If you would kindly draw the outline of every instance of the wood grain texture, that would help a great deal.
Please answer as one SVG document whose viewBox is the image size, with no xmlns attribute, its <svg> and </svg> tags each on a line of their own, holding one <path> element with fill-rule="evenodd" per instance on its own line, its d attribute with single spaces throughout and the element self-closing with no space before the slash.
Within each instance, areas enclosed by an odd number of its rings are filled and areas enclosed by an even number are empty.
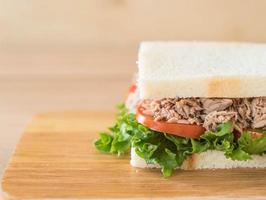
<svg viewBox="0 0 266 200">
<path fill-rule="evenodd" d="M 239 198 L 246 199 L 257 198 L 266 199 L 266 170 L 254 170 L 250 169 L 234 170 L 219 170 L 213 171 L 209 170 L 195 171 L 176 171 L 172 177 L 168 179 L 164 179 L 158 170 L 142 169 L 132 168 L 129 164 L 129 156 L 119 157 L 98 153 L 93 146 L 93 142 L 97 136 L 97 132 L 112 124 L 113 118 L 112 113 L 88 112 L 63 112 L 59 113 L 50 113 L 37 115 L 27 127 L 20 141 L 5 173 L 2 184 L 5 199 L 85 199 L 146 198 L 150 199 L 157 198 L 189 199 L 194 198 L 202 199 Z"/>
<path fill-rule="evenodd" d="M 123 48 L 109 48 L 105 47 L 97 48 L 86 48 L 82 47 L 64 48 L 44 48 L 35 47 L 33 48 L 23 48 L 9 49 L 5 51 L 0 50 L 0 91 L 1 91 L 0 104 L 0 177 L 15 146 L 27 122 L 37 113 L 45 112 L 53 110 L 61 111 L 66 110 L 114 110 L 116 104 L 123 100 L 130 84 L 134 73 L 137 69 L 136 65 L 137 53 L 137 49 Z"/>
</svg>

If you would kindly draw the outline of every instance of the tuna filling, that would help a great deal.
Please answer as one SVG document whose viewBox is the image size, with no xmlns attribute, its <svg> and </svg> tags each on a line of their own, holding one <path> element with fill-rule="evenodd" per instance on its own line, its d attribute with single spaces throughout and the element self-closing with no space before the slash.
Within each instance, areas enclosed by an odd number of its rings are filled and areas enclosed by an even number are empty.
<svg viewBox="0 0 266 200">
<path fill-rule="evenodd" d="M 140 103 L 144 110 L 144 114 L 148 115 L 153 117 L 155 121 L 165 121 L 169 123 L 176 123 L 195 124 L 203 126 L 207 130 L 214 130 L 218 124 L 227 122 L 228 121 L 232 121 L 234 124 L 234 129 L 240 132 L 247 129 L 266 129 L 266 97 L 257 97 L 255 98 L 167 98 L 156 100 L 142 100 Z"/>
</svg>

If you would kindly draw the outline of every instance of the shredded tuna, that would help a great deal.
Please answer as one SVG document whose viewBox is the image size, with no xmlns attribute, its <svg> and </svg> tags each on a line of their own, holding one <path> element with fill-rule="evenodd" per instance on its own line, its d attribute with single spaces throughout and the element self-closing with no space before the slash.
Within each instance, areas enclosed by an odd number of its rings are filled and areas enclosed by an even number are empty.
<svg viewBox="0 0 266 200">
<path fill-rule="evenodd" d="M 226 109 L 233 104 L 233 103 L 232 99 L 208 99 L 206 98 L 201 100 L 202 102 L 203 107 L 206 114 L 208 114 L 214 111 L 222 111 Z"/>
<path fill-rule="evenodd" d="M 265 129 L 266 125 L 266 97 L 261 97 L 259 98 L 255 98 L 253 99 L 251 104 L 252 106 L 252 115 L 253 119 L 252 124 L 252 128 L 256 129 L 257 128 L 261 128 Z"/>
<path fill-rule="evenodd" d="M 224 123 L 230 121 L 234 121 L 234 123 L 237 119 L 237 112 L 229 111 L 214 111 L 210 113 L 206 116 L 206 117 L 202 126 L 208 130 L 212 130 L 216 128 L 218 124 Z"/>
<path fill-rule="evenodd" d="M 144 100 L 140 102 L 141 105 L 144 109 L 144 114 L 151 116 L 157 121 L 165 121 L 169 123 L 175 123 L 194 124 L 201 125 L 208 130 L 214 130 L 218 124 L 223 123 L 228 121 L 232 121 L 234 125 L 234 129 L 240 132 L 246 129 L 254 129 L 258 128 L 262 129 L 266 129 L 266 97 L 259 97 L 257 98 L 233 98 L 235 99 L 226 98 L 166 98 L 158 100 Z"/>
</svg>

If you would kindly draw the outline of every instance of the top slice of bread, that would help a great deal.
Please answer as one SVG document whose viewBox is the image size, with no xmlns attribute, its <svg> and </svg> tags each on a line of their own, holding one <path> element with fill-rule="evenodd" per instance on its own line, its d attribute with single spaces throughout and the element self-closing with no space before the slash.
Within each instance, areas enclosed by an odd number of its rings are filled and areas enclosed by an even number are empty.
<svg viewBox="0 0 266 200">
<path fill-rule="evenodd" d="M 266 44 L 252 43 L 218 42 L 186 42 L 143 42 L 140 47 L 138 60 L 139 70 L 138 86 L 140 90 L 140 97 L 145 99 L 152 98 L 177 97 L 229 97 L 233 98 L 266 96 Z"/>
</svg>

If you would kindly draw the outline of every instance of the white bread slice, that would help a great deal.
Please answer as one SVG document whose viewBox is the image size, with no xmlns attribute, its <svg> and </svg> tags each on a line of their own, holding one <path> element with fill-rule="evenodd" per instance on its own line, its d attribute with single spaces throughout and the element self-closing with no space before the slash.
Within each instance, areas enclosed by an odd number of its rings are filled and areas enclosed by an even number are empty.
<svg viewBox="0 0 266 200">
<path fill-rule="evenodd" d="M 225 157 L 223 152 L 219 151 L 212 150 L 208 150 L 208 151 L 202 153 L 196 154 L 193 155 L 186 160 L 181 167 L 181 169 L 186 170 L 190 170 L 211 169 L 220 169 L 241 168 L 266 168 L 266 155 L 261 156 L 259 155 L 254 155 L 252 156 L 252 160 L 244 161 L 234 161 Z M 135 153 L 135 149 L 133 147 L 131 150 L 131 159 L 130 163 L 133 167 L 144 168 L 160 168 L 158 167 L 160 166 L 156 165 L 147 164 L 144 159 L 140 157 Z"/>
<path fill-rule="evenodd" d="M 252 43 L 214 42 L 186 42 L 142 42 L 140 48 L 138 61 L 139 71 L 138 86 L 140 90 L 140 98 L 144 99 L 153 98 L 176 97 L 229 97 L 233 98 L 238 97 L 249 97 L 266 96 L 266 44 Z"/>
</svg>

